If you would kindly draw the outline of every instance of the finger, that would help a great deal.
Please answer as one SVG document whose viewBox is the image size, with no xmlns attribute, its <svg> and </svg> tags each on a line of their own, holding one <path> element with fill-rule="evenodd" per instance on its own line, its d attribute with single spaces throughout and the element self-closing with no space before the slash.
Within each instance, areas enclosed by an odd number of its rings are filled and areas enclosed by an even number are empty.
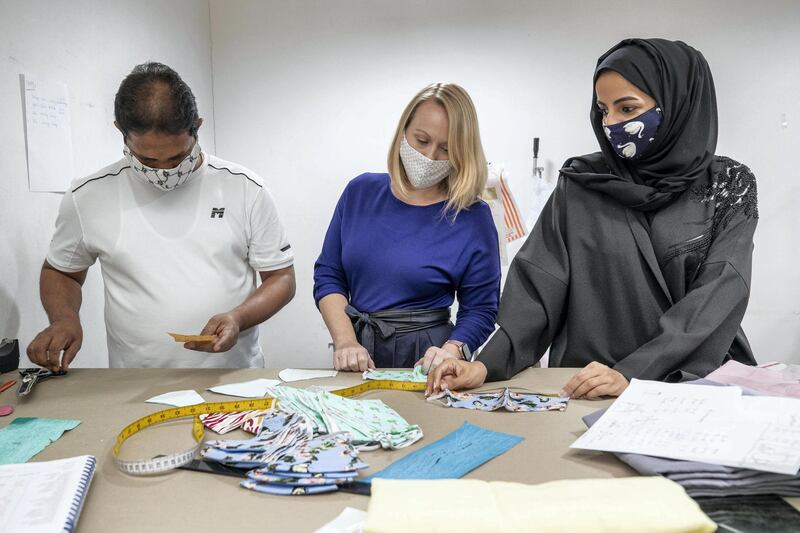
<svg viewBox="0 0 800 533">
<path fill-rule="evenodd" d="M 335 351 L 333 355 L 333 366 L 335 370 L 342 370 L 341 357 L 341 353 L 336 351 Z"/>
<path fill-rule="evenodd" d="M 368 368 L 369 364 L 368 363 L 369 357 L 368 353 L 363 352 L 358 354 L 358 370 L 361 372 L 365 372 Z"/>
<path fill-rule="evenodd" d="M 574 392 L 573 397 L 578 398 L 582 398 L 586 393 L 595 388 L 599 386 L 608 384 L 609 382 L 608 376 L 602 375 L 587 379 L 576 388 Z"/>
<path fill-rule="evenodd" d="M 356 352 L 347 352 L 346 356 L 347 358 L 347 371 L 358 371 L 358 356 Z"/>
<path fill-rule="evenodd" d="M 200 335 L 215 335 L 220 324 L 220 321 L 214 317 L 212 317 L 201 331 Z"/>
<path fill-rule="evenodd" d="M 376 367 L 373 359 L 371 358 L 373 357 L 368 357 L 368 368 L 369 370 L 373 370 L 377 368 Z"/>
<path fill-rule="evenodd" d="M 69 345 L 64 351 L 62 359 L 62 364 L 64 372 L 69 370 L 69 366 L 76 356 L 81 347 L 82 343 L 80 340 L 75 340 L 69 344 Z"/>
<path fill-rule="evenodd" d="M 443 377 L 453 374 L 457 376 L 458 369 L 457 371 L 458 366 L 455 360 L 449 360 L 434 369 L 435 380 L 434 383 L 434 391 L 436 392 L 441 391 L 445 383 L 442 381 Z"/>
<path fill-rule="evenodd" d="M 62 352 L 68 343 L 66 337 L 62 335 L 56 335 L 51 338 L 50 344 L 47 349 L 48 357 L 47 359 L 48 363 L 48 367 L 51 371 L 56 372 L 60 371 L 61 367 L 61 358 Z"/>
<path fill-rule="evenodd" d="M 561 393 L 562 396 L 574 396 L 575 390 L 587 379 L 597 376 L 599 373 L 595 367 L 594 367 L 588 365 L 575 374 L 566 385 L 562 388 Z"/>
<path fill-rule="evenodd" d="M 215 352 L 224 352 L 229 350 L 236 344 L 236 340 L 234 333 L 233 328 L 229 327 L 224 327 L 222 330 L 217 332 L 218 337 L 216 342 L 214 342 L 212 350 Z"/>
<path fill-rule="evenodd" d="M 609 390 L 612 388 L 612 384 L 605 383 L 593 388 L 585 393 L 584 393 L 583 397 L 590 400 L 597 399 L 603 396 L 611 395 Z"/>
<path fill-rule="evenodd" d="M 26 351 L 26 353 L 31 362 L 38 365 L 43 365 L 45 360 L 46 360 L 45 355 L 44 345 L 42 339 L 42 335 L 40 332 L 29 345 Z"/>
</svg>

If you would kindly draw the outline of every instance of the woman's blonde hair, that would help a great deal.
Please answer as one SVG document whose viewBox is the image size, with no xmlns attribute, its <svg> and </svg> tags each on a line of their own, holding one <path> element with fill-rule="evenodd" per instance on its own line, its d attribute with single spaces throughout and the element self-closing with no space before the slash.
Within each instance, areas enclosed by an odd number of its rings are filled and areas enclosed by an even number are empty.
<svg viewBox="0 0 800 533">
<path fill-rule="evenodd" d="M 445 210 L 456 215 L 477 201 L 479 196 L 486 186 L 487 176 L 487 165 L 481 142 L 476 111 L 472 100 L 462 87 L 451 83 L 435 83 L 421 90 L 409 103 L 401 116 L 388 156 L 388 167 L 393 187 L 399 194 L 406 197 L 411 186 L 400 158 L 400 145 L 406 130 L 420 104 L 427 101 L 432 101 L 441 105 L 447 113 L 449 125 L 448 138 L 448 154 L 452 169 L 450 175 L 441 184 L 448 194 L 448 199 Z"/>
</svg>

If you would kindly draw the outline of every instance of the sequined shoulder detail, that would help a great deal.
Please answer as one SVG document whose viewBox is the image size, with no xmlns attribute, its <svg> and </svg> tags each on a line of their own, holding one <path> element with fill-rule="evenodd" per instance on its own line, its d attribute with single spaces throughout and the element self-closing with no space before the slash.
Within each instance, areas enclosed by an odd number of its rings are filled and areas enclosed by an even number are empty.
<svg viewBox="0 0 800 533">
<path fill-rule="evenodd" d="M 715 172 L 709 185 L 698 188 L 692 192 L 703 203 L 714 205 L 714 216 L 712 228 L 712 234 L 716 234 L 725 227 L 737 212 L 742 211 L 747 217 L 758 218 L 756 178 L 747 166 L 725 156 L 716 156 L 714 163 Z"/>
</svg>

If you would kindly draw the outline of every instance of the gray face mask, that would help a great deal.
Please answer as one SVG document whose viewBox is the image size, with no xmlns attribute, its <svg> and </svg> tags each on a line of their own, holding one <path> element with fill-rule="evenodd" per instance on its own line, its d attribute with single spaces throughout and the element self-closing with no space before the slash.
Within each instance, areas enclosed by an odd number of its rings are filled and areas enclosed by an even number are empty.
<svg viewBox="0 0 800 533">
<path fill-rule="evenodd" d="M 190 153 L 176 167 L 169 169 L 158 169 L 147 166 L 143 164 L 134 156 L 125 144 L 123 152 L 128 161 L 133 172 L 136 177 L 164 191 L 171 191 L 187 182 L 190 176 L 193 172 L 201 153 L 200 143 L 196 141 Z"/>
<path fill-rule="evenodd" d="M 432 160 L 416 150 L 407 141 L 405 135 L 403 135 L 400 148 L 400 157 L 407 176 L 412 186 L 416 189 L 422 189 L 430 187 L 440 182 L 450 174 L 452 168 L 449 160 Z"/>
</svg>

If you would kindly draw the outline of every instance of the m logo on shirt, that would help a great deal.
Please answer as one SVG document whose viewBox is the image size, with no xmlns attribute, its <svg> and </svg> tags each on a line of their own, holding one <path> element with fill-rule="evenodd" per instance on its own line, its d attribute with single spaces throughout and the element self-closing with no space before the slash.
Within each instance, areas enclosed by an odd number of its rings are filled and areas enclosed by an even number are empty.
<svg viewBox="0 0 800 533">
<path fill-rule="evenodd" d="M 223 218 L 224 214 L 225 208 L 212 208 L 210 218 Z"/>
</svg>

